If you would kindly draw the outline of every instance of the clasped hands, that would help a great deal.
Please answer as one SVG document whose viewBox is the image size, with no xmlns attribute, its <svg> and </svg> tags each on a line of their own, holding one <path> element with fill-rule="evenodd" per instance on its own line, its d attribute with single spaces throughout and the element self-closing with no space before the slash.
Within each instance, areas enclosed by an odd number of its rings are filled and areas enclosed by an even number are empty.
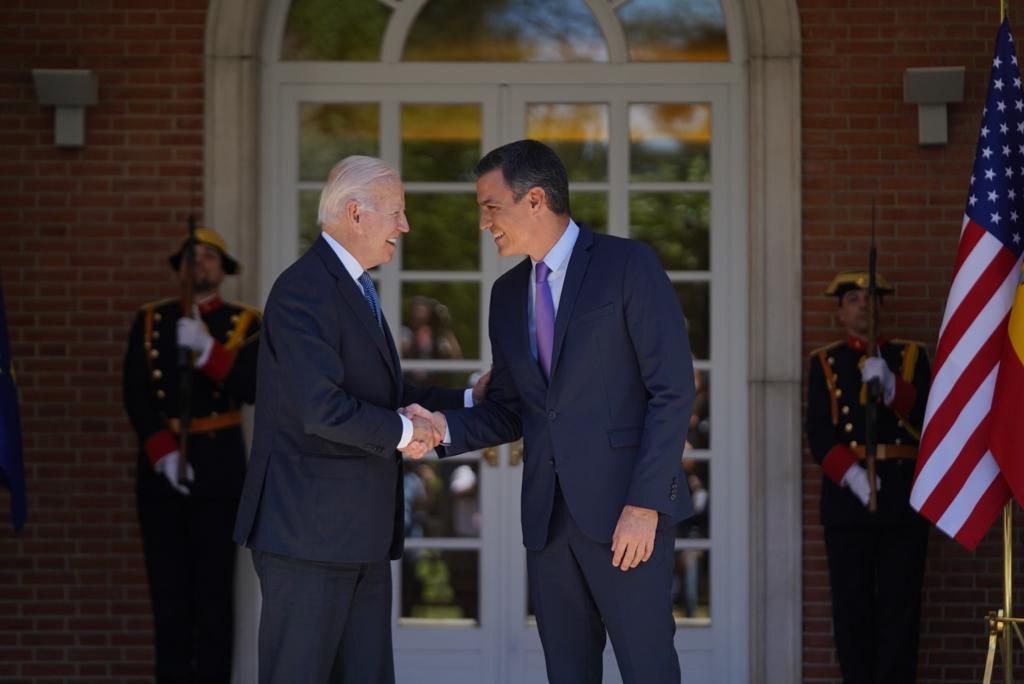
<svg viewBox="0 0 1024 684">
<path fill-rule="evenodd" d="M 409 419 L 413 424 L 413 437 L 407 446 L 399 450 L 405 455 L 414 459 L 420 459 L 427 453 L 437 447 L 443 440 L 447 431 L 447 424 L 444 415 L 439 412 L 431 412 L 418 404 L 412 404 L 399 410 L 399 413 Z"/>
</svg>

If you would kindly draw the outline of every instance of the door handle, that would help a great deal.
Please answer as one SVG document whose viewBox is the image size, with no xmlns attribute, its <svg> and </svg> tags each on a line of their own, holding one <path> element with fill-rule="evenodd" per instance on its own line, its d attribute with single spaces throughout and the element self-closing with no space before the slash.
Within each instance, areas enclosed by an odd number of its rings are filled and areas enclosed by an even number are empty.
<svg viewBox="0 0 1024 684">
<path fill-rule="evenodd" d="M 520 440 L 511 445 L 509 462 L 510 466 L 515 467 L 521 464 L 523 457 L 523 440 Z"/>
<path fill-rule="evenodd" d="M 483 450 L 482 455 L 484 461 L 492 468 L 497 467 L 499 462 L 499 455 L 496 447 L 488 447 Z"/>
</svg>

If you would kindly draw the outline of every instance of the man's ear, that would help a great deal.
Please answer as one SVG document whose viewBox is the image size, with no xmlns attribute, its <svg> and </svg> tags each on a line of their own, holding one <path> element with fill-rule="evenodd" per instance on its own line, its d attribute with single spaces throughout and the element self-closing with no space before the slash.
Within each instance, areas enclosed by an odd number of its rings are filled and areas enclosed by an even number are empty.
<svg viewBox="0 0 1024 684">
<path fill-rule="evenodd" d="M 541 188 L 535 186 L 529 190 L 527 194 L 528 206 L 531 211 L 538 211 L 544 207 L 546 203 L 546 192 Z"/>
<path fill-rule="evenodd" d="M 358 203 L 354 200 L 349 200 L 345 206 L 345 217 L 353 224 L 358 224 L 360 221 L 360 212 Z"/>
</svg>

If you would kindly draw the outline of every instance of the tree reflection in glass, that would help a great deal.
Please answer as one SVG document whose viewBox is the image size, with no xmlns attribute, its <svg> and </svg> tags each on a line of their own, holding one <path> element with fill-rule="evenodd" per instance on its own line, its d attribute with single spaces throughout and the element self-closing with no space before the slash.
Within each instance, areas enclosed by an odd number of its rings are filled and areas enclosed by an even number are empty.
<svg viewBox="0 0 1024 684">
<path fill-rule="evenodd" d="M 464 61 L 511 62 L 608 61 L 608 51 L 603 35 L 589 8 L 583 0 L 489 0 L 485 2 L 467 2 L 463 0 L 432 0 L 423 7 L 412 28 L 406 42 L 403 59 L 409 61 L 460 62 Z"/>
<path fill-rule="evenodd" d="M 704 103 L 673 103 L 669 104 L 630 104 L 629 109 L 630 141 L 630 178 L 634 181 L 677 181 L 700 182 L 710 180 L 711 107 Z"/>
<path fill-rule="evenodd" d="M 392 10 L 383 3 L 376 0 L 292 0 L 282 41 L 281 59 L 285 61 L 297 60 L 346 61 L 379 61 L 383 36 Z"/>
<path fill-rule="evenodd" d="M 545 143 L 556 152 L 565 165 L 572 182 L 605 181 L 608 177 L 608 159 L 609 117 L 607 104 L 562 104 L 534 103 L 527 106 L 527 137 Z"/>
<path fill-rule="evenodd" d="M 628 45 L 630 61 L 729 61 L 729 52 L 727 34 L 721 4 L 718 0 L 631 0 L 618 7 L 616 11 L 621 21 Z"/>
</svg>

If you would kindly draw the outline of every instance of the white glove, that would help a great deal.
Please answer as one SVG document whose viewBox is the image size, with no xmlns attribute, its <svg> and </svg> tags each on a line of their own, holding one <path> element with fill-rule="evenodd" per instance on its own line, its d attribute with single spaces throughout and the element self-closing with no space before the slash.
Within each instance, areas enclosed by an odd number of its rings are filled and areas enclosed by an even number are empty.
<svg viewBox="0 0 1024 684">
<path fill-rule="evenodd" d="M 896 389 L 896 381 L 895 376 L 886 363 L 884 359 L 877 357 L 870 357 L 865 360 L 862 369 L 862 382 L 867 383 L 874 379 L 878 379 L 883 390 L 883 398 L 886 405 L 890 405 L 894 397 Z"/>
<path fill-rule="evenodd" d="M 863 505 L 867 506 L 870 498 L 870 486 L 866 470 L 857 464 L 853 464 L 848 468 L 841 481 L 841 485 L 849 488 L 852 493 L 860 500 Z M 876 492 L 881 490 L 881 486 L 880 477 L 875 476 Z"/>
<path fill-rule="evenodd" d="M 177 345 L 187 348 L 198 354 L 195 367 L 202 368 L 208 360 L 213 346 L 214 340 L 200 319 L 183 317 L 177 321 Z"/>
<path fill-rule="evenodd" d="M 195 478 L 194 469 L 190 463 L 186 465 L 186 470 L 185 483 L 180 482 L 178 478 L 178 468 L 180 457 L 180 453 L 176 450 L 167 454 L 158 460 L 154 465 L 154 470 L 159 473 L 165 476 L 172 487 L 177 491 L 183 495 L 188 496 L 190 491 L 187 485 L 193 483 Z"/>
</svg>

